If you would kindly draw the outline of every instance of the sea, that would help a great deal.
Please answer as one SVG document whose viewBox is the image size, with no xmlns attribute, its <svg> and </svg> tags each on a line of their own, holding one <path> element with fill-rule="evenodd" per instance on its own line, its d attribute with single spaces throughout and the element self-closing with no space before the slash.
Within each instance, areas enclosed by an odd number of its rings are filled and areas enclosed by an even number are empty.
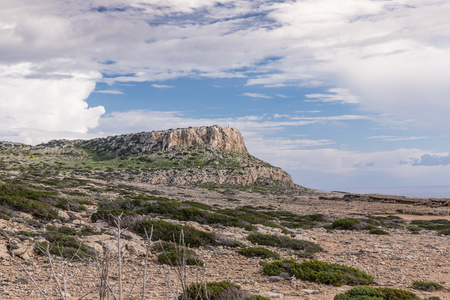
<svg viewBox="0 0 450 300">
<path fill-rule="evenodd" d="M 450 186 L 417 186 L 413 187 L 390 187 L 368 188 L 349 188 L 344 190 L 345 192 L 361 194 L 368 194 L 373 193 L 389 195 L 402 196 L 413 198 L 450 198 Z"/>
</svg>

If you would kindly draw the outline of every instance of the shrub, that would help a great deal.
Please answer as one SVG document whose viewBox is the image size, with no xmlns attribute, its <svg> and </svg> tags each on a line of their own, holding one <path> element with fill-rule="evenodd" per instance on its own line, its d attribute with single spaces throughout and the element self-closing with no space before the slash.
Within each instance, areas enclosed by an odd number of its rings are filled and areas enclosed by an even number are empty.
<svg viewBox="0 0 450 300">
<path fill-rule="evenodd" d="M 238 253 L 244 256 L 249 257 L 254 257 L 269 258 L 280 259 L 280 255 L 277 253 L 268 249 L 261 247 L 250 247 L 248 248 L 244 248 L 238 251 Z"/>
<path fill-rule="evenodd" d="M 247 297 L 243 300 L 270 300 L 269 298 L 261 296 L 262 295 L 253 295 L 249 297 Z"/>
<path fill-rule="evenodd" d="M 313 259 L 315 258 L 315 254 L 307 251 L 299 251 L 298 253 L 297 251 L 297 256 L 301 258 L 308 259 Z"/>
<path fill-rule="evenodd" d="M 385 288 L 377 288 L 366 286 L 352 288 L 343 294 L 339 294 L 334 297 L 334 300 L 421 300 L 418 296 L 411 292 L 399 289 Z"/>
<path fill-rule="evenodd" d="M 347 230 L 363 229 L 364 225 L 360 220 L 352 218 L 348 218 L 344 219 L 339 219 L 334 221 L 329 227 L 330 229 Z"/>
<path fill-rule="evenodd" d="M 185 248 L 186 247 L 182 247 L 174 251 L 166 251 L 158 255 L 158 262 L 174 266 L 182 265 L 184 264 L 189 265 L 204 266 L 203 262 L 199 259 L 193 250 Z"/>
<path fill-rule="evenodd" d="M 5 219 L 3 220 L 9 221 L 11 217 L 7 214 L 3 212 L 0 212 L 0 219 Z"/>
<path fill-rule="evenodd" d="M 385 299 L 383 293 L 377 289 L 372 287 L 366 286 L 362 286 L 360 287 L 356 287 L 349 290 L 345 293 L 343 294 L 339 294 L 334 297 L 334 300 L 381 300 Z"/>
<path fill-rule="evenodd" d="M 292 260 L 283 260 L 265 264 L 263 267 L 263 272 L 267 275 L 272 276 L 276 276 L 282 273 L 289 273 L 290 276 L 294 276 L 299 279 L 314 282 L 337 286 L 348 285 L 363 285 L 372 283 L 373 277 L 355 268 L 337 264 L 332 264 L 316 260 L 307 260 L 301 263 L 298 263 L 291 259 Z"/>
<path fill-rule="evenodd" d="M 450 235 L 450 221 L 445 219 L 438 219 L 436 220 L 415 220 L 411 221 L 411 225 L 415 225 L 410 227 L 412 227 L 416 226 L 416 228 L 431 230 L 436 230 L 439 234 Z"/>
<path fill-rule="evenodd" d="M 211 233 L 201 231 L 191 227 L 173 224 L 163 221 L 159 220 L 155 220 L 145 219 L 138 223 L 134 224 L 133 228 L 135 232 L 145 237 L 145 232 L 144 227 L 149 234 L 151 231 L 152 226 L 153 228 L 153 234 L 152 238 L 156 240 L 171 241 L 179 241 L 181 233 L 183 230 L 184 238 L 184 243 L 192 247 L 197 247 L 207 245 L 213 245 L 214 243 L 213 234 Z"/>
<path fill-rule="evenodd" d="M 183 221 L 191 221 L 200 222 L 204 220 L 206 216 L 206 212 L 203 211 L 193 207 L 189 207 L 187 208 L 182 208 L 178 210 L 172 215 L 175 219 Z"/>
<path fill-rule="evenodd" d="M 443 289 L 443 286 L 437 283 L 433 282 L 415 281 L 414 281 L 412 285 L 412 287 L 415 289 L 428 291 L 426 290 L 436 290 Z"/>
<path fill-rule="evenodd" d="M 223 298 L 229 289 L 233 290 L 238 289 L 239 291 L 240 287 L 239 286 L 232 284 L 226 281 L 222 281 L 220 282 L 209 282 L 205 284 L 201 283 L 194 283 L 189 286 L 185 292 L 187 298 L 183 297 L 183 294 L 179 296 L 178 300 L 209 300 L 230 299 L 228 298 Z"/>
<path fill-rule="evenodd" d="M 450 228 L 446 228 L 448 229 L 442 229 L 438 231 L 439 234 L 446 235 L 450 235 Z"/>
<path fill-rule="evenodd" d="M 42 242 L 37 244 L 36 247 L 35 252 L 42 255 L 45 254 L 42 252 L 48 249 L 51 254 L 59 256 L 70 259 L 73 257 L 76 259 L 86 259 L 93 258 L 93 255 L 91 253 L 92 249 L 80 241 L 74 236 L 63 233 L 61 232 L 68 232 L 73 233 L 73 231 L 66 227 L 57 228 L 57 229 L 53 226 L 48 226 L 47 229 L 48 230 L 43 236 L 49 242 Z M 75 232 L 76 235 L 76 229 Z"/>
<path fill-rule="evenodd" d="M 371 229 L 369 232 L 369 234 L 382 235 L 389 235 L 389 232 L 379 229 Z"/>
<path fill-rule="evenodd" d="M 292 239 L 286 236 L 273 235 L 263 234 L 250 234 L 247 238 L 250 242 L 256 243 L 260 245 L 270 246 L 283 248 L 287 248 L 295 250 L 301 250 L 306 251 L 311 253 L 315 253 L 323 251 L 322 247 L 312 242 L 303 240 Z"/>
<path fill-rule="evenodd" d="M 122 215 L 122 219 L 123 218 L 130 216 L 134 216 L 137 214 L 134 212 L 121 209 L 103 210 L 99 209 L 97 212 L 92 214 L 91 217 L 91 221 L 95 223 L 99 220 L 101 220 L 105 221 L 114 226 L 116 226 L 115 221 L 115 217 Z"/>
</svg>

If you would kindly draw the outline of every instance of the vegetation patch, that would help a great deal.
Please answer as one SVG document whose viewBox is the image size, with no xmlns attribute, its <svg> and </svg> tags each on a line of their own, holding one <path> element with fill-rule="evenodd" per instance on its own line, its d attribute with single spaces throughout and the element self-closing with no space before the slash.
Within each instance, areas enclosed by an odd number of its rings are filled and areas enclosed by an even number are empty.
<svg viewBox="0 0 450 300">
<path fill-rule="evenodd" d="M 369 234 L 382 235 L 389 235 L 389 232 L 385 231 L 381 229 L 371 229 L 370 231 L 369 229 Z"/>
<path fill-rule="evenodd" d="M 277 235 L 261 234 L 251 234 L 246 238 L 253 243 L 261 245 L 277 247 L 282 248 L 286 248 L 296 250 L 300 250 L 312 253 L 315 253 L 323 251 L 323 248 L 317 244 L 309 241 L 302 240 L 292 239 L 286 236 Z"/>
<path fill-rule="evenodd" d="M 53 226 L 47 226 L 47 232 L 43 236 L 46 240 L 46 242 L 37 243 L 35 251 L 37 254 L 44 255 L 47 250 L 52 254 L 58 256 L 69 259 L 90 259 L 94 258 L 94 250 L 90 248 L 76 238 L 77 232 L 74 228 L 64 227 L 57 228 Z"/>
<path fill-rule="evenodd" d="M 290 276 L 294 276 L 299 279 L 319 283 L 337 286 L 348 285 L 366 285 L 373 282 L 373 277 L 355 268 L 337 264 L 331 264 L 326 262 L 315 260 L 307 260 L 301 263 L 298 263 L 292 259 L 290 260 L 284 260 L 268 263 L 263 266 L 263 273 L 270 276 L 277 276 L 282 273 L 289 273 Z"/>
<path fill-rule="evenodd" d="M 192 227 L 173 224 L 164 221 L 158 220 L 154 220 L 146 219 L 134 224 L 133 229 L 134 231 L 144 237 L 147 236 L 145 232 L 150 233 L 153 227 L 153 234 L 152 238 L 155 240 L 161 240 L 170 242 L 183 240 L 185 244 L 191 247 L 196 247 L 215 244 L 214 235 L 211 233 L 201 231 L 196 229 Z"/>
<path fill-rule="evenodd" d="M 414 281 L 412 285 L 413 288 L 416 289 L 420 290 L 429 291 L 439 290 L 443 289 L 443 286 L 440 284 L 433 282 L 418 281 Z"/>
<path fill-rule="evenodd" d="M 280 259 L 280 255 L 277 253 L 266 248 L 260 247 L 247 247 L 249 248 L 244 248 L 238 251 L 238 253 L 244 256 L 248 257 L 252 257 L 269 258 Z"/>
<path fill-rule="evenodd" d="M 343 230 L 358 230 L 365 229 L 366 227 L 364 223 L 360 220 L 352 218 L 346 218 L 344 219 L 340 219 L 336 220 L 330 225 L 326 228 L 332 229 Z"/>
<path fill-rule="evenodd" d="M 439 219 L 435 220 L 415 220 L 411 221 L 409 229 L 412 230 L 421 230 L 419 229 L 432 230 L 437 231 L 439 234 L 450 235 L 450 221 L 449 221 L 445 219 Z"/>
<path fill-rule="evenodd" d="M 224 281 L 220 282 L 195 283 L 194 283 L 189 286 L 183 293 L 179 295 L 178 300 L 269 300 L 268 298 L 258 295 L 252 295 L 248 292 L 240 289 L 240 286 Z"/>
<path fill-rule="evenodd" d="M 342 294 L 339 294 L 334 297 L 334 300 L 421 300 L 421 298 L 411 292 L 399 289 L 385 288 L 377 288 L 366 286 L 362 286 L 353 288 Z"/>
</svg>

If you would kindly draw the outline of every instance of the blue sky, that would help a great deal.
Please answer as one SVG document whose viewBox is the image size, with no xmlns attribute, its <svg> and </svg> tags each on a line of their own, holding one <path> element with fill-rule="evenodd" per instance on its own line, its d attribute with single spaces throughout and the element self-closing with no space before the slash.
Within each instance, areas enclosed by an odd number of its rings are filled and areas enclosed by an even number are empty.
<svg viewBox="0 0 450 300">
<path fill-rule="evenodd" d="M 450 2 L 439 0 L 342 0 L 267 1 L 203 0 L 84 0 L 76 1 L 44 0 L 0 1 L 0 139 L 35 144 L 57 138 L 88 138 L 125 133 L 214 124 L 238 128 L 243 134 L 250 153 L 288 171 L 298 184 L 313 188 L 342 190 L 360 187 L 426 186 L 448 185 L 450 174 L 450 83 Z"/>
</svg>

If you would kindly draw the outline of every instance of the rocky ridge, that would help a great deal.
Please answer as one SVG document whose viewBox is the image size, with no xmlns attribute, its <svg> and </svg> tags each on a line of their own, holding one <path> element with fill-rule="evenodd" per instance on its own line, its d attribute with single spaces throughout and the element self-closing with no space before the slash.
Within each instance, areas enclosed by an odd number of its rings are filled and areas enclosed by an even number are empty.
<svg viewBox="0 0 450 300">
<path fill-rule="evenodd" d="M 88 140 L 53 140 L 47 143 L 41 144 L 38 146 L 52 148 L 56 147 L 67 148 L 84 148 L 96 153 L 113 152 L 119 155 L 136 155 L 159 151 L 166 151 L 175 146 L 200 146 L 209 145 L 215 149 L 248 154 L 243 138 L 239 130 L 234 128 L 214 126 L 209 126 L 182 128 L 120 135 Z"/>
<path fill-rule="evenodd" d="M 273 166 L 249 154 L 241 133 L 235 128 L 215 126 L 194 127 L 127 134 L 87 140 L 55 140 L 35 146 L 5 142 L 0 142 L 0 154 L 8 154 L 20 155 L 31 158 L 38 158 L 41 163 L 55 164 L 59 167 L 64 164 L 70 165 L 78 171 L 91 163 L 96 165 L 90 172 L 98 175 L 98 170 L 108 164 L 108 176 L 128 177 L 140 182 L 147 182 L 152 184 L 195 185 L 213 184 L 224 185 L 250 185 L 261 184 L 267 187 L 283 185 L 296 189 L 301 188 L 295 185 L 290 175 L 281 169 Z M 117 171 L 116 165 L 128 167 Z M 76 160 L 81 163 L 74 166 Z M 105 174 L 103 169 L 101 177 Z"/>
</svg>

